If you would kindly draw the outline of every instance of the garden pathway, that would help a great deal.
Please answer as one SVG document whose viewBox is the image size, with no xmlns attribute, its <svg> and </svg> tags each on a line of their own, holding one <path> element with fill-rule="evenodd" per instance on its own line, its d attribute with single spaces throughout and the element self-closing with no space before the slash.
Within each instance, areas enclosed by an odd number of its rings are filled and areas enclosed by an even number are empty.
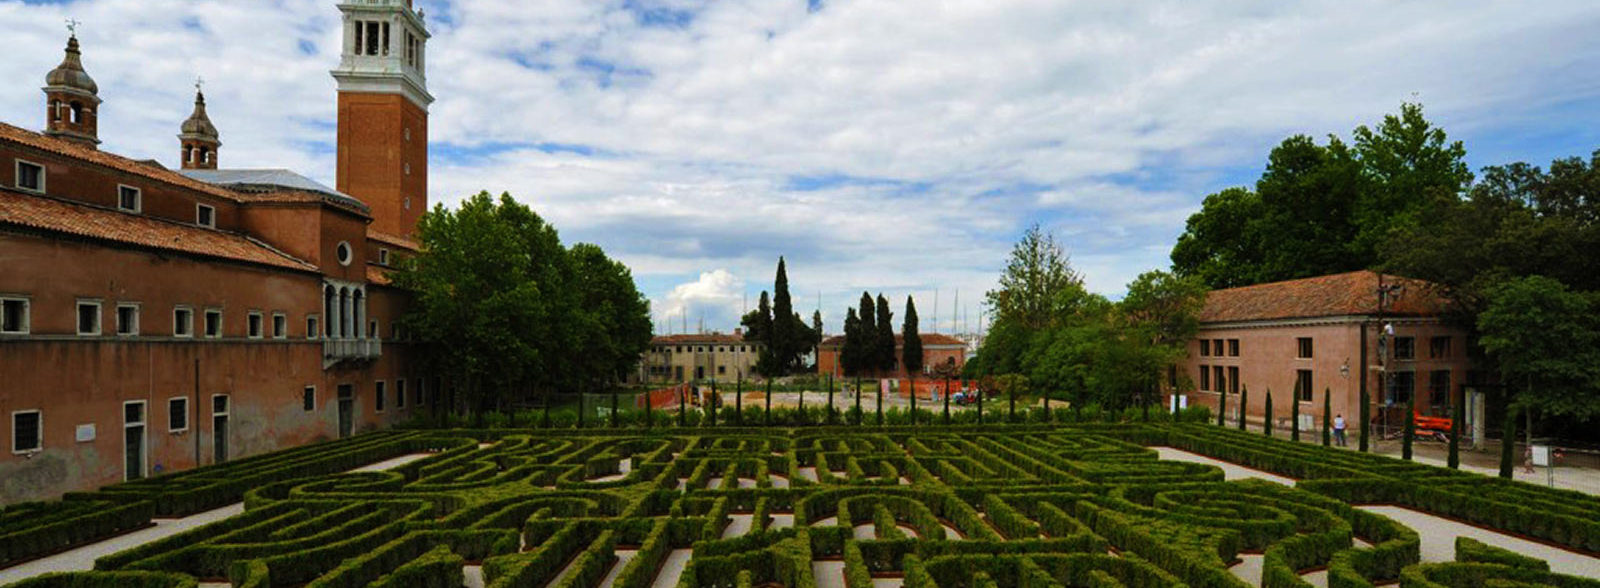
<svg viewBox="0 0 1600 588">
<path fill-rule="evenodd" d="M 82 546 L 63 552 L 0 570 L 0 586 L 47 573 L 92 570 L 95 559 L 162 539 L 243 513 L 245 508 L 242 502 L 180 518 L 157 518 L 152 520 L 155 526 Z M 434 455 L 430 453 L 418 453 L 398 457 L 350 470 L 354 472 L 381 471 L 398 467 Z"/>
<path fill-rule="evenodd" d="M 651 588 L 675 588 L 681 577 L 692 554 L 692 549 L 676 549 L 671 551 L 663 562 L 660 570 L 653 583 Z"/>
<path fill-rule="evenodd" d="M 1359 506 L 1358 508 L 1386 516 L 1417 531 L 1421 536 L 1421 554 L 1423 562 L 1442 562 L 1455 561 L 1454 539 L 1458 536 L 1465 536 L 1527 556 L 1548 561 L 1551 572 L 1600 579 L 1600 558 L 1580 554 L 1532 541 L 1511 536 L 1406 508 L 1393 506 Z"/>
<path fill-rule="evenodd" d="M 1164 460 L 1206 464 L 1215 466 L 1223 470 L 1226 480 L 1234 480 L 1250 478 L 1260 479 L 1292 487 L 1295 483 L 1294 479 L 1248 468 L 1243 466 L 1170 447 L 1151 447 L 1157 451 L 1160 459 Z"/>
</svg>

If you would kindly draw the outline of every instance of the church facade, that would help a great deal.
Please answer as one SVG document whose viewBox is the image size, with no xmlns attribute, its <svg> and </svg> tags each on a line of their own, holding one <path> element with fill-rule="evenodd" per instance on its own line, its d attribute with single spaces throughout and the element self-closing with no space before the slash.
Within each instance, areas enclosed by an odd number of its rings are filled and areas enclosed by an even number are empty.
<svg viewBox="0 0 1600 588">
<path fill-rule="evenodd" d="M 75 36 L 69 39 L 62 64 L 45 76 L 43 132 L 0 124 L 0 504 L 52 498 L 63 493 L 215 463 L 387 426 L 432 403 L 442 383 L 422 370 L 397 323 L 409 298 L 389 284 L 388 271 L 418 248 L 412 232 L 427 205 L 428 95 L 425 79 L 426 22 L 407 0 L 367 0 L 340 5 L 345 31 L 341 63 L 331 73 L 338 83 L 337 180 L 332 188 L 284 168 L 226 168 L 220 135 L 198 90 L 191 116 L 175 123 L 179 158 L 172 166 L 100 151 L 100 133 L 114 130 L 115 96 L 103 102 Z"/>
</svg>

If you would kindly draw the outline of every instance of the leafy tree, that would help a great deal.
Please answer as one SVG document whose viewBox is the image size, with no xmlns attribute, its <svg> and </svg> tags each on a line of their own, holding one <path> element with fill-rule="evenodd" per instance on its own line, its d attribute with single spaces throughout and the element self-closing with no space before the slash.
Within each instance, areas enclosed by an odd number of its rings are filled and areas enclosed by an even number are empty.
<svg viewBox="0 0 1600 588">
<path fill-rule="evenodd" d="M 757 343 L 758 355 L 754 370 L 765 377 L 770 378 L 782 375 L 782 365 L 773 346 L 775 333 L 773 312 L 767 291 L 761 291 L 758 303 L 758 308 L 742 317 L 741 324 L 746 329 L 744 340 Z"/>
<path fill-rule="evenodd" d="M 637 289 L 628 267 L 607 257 L 601 247 L 581 242 L 570 249 L 581 312 L 578 317 L 582 322 L 577 332 L 582 345 L 573 351 L 572 357 L 588 390 L 594 390 L 618 380 L 620 375 L 636 367 L 640 356 L 649 346 L 652 330 L 649 302 Z"/>
<path fill-rule="evenodd" d="M 893 317 L 887 299 L 880 293 L 877 298 L 875 307 L 877 315 L 875 323 L 877 329 L 876 338 L 876 368 L 885 374 L 892 374 L 897 360 L 895 356 L 896 344 L 892 321 Z"/>
<path fill-rule="evenodd" d="M 907 373 L 913 376 L 921 371 L 923 367 L 923 354 L 922 343 L 919 331 L 918 318 L 912 297 L 908 296 L 902 328 L 903 351 L 902 356 L 902 363 Z"/>
<path fill-rule="evenodd" d="M 1355 129 L 1353 147 L 1332 136 L 1324 147 L 1303 134 L 1289 137 L 1270 152 L 1267 167 L 1254 189 L 1232 188 L 1207 196 L 1200 212 L 1190 217 L 1172 252 L 1173 270 L 1180 275 L 1196 276 L 1215 289 L 1364 269 L 1380 264 L 1382 250 L 1394 241 L 1395 235 L 1455 200 L 1473 179 L 1464 162 L 1465 151 L 1460 142 L 1450 142 L 1443 130 L 1426 121 L 1419 104 L 1405 103 L 1398 115 L 1388 115 L 1375 129 L 1364 126 Z"/>
<path fill-rule="evenodd" d="M 1014 322 L 1028 329 L 1040 329 L 1050 325 L 1060 316 L 1061 304 L 1070 301 L 1077 296 L 1064 294 L 1083 290 L 1082 278 L 1071 267 L 1067 257 L 1053 235 L 1036 224 L 1027 229 L 1012 251 L 1008 263 L 999 280 L 999 289 L 986 292 L 986 303 L 992 310 L 997 324 L 1004 321 Z"/>
<path fill-rule="evenodd" d="M 1594 317 L 1599 306 L 1594 295 L 1572 291 L 1558 281 L 1539 275 L 1509 281 L 1491 291 L 1488 306 L 1478 319 L 1482 348 L 1496 361 L 1504 382 L 1517 391 L 1517 402 L 1522 408 L 1541 411 L 1547 414 L 1587 420 L 1600 415 L 1600 321 Z"/>
<path fill-rule="evenodd" d="M 762 351 L 758 358 L 757 371 L 768 378 L 777 377 L 804 371 L 803 356 L 820 342 L 820 319 L 817 331 L 806 325 L 799 314 L 793 311 L 784 258 L 780 257 L 775 278 L 773 294 L 770 303 L 767 292 L 763 291 L 758 309 L 741 318 L 741 322 L 746 328 L 745 340 L 760 343 Z"/>
<path fill-rule="evenodd" d="M 564 249 L 554 228 L 527 207 L 505 194 L 497 200 L 485 192 L 468 198 L 454 210 L 438 205 L 418 222 L 418 237 L 423 249 L 392 274 L 396 285 L 413 292 L 413 303 L 401 322 L 425 347 L 430 370 L 447 378 L 460 393 L 460 403 L 480 420 L 485 410 L 503 405 L 516 390 L 533 389 L 549 394 L 559 389 L 595 387 L 634 363 L 651 336 L 648 309 L 626 269 L 591 244 Z"/>
</svg>

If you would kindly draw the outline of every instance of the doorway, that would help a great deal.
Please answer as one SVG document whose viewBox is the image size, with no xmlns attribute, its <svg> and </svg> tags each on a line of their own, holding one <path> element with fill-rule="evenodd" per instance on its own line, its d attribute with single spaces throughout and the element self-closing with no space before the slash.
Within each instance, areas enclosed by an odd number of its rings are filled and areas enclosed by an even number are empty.
<svg viewBox="0 0 1600 588">
<path fill-rule="evenodd" d="M 353 432 L 353 411 L 354 407 L 353 388 L 348 384 L 341 384 L 337 388 L 338 422 L 338 438 L 349 438 Z"/>
<path fill-rule="evenodd" d="M 124 458 L 125 480 L 137 480 L 145 477 L 146 449 L 145 439 L 146 421 L 146 401 L 129 401 L 124 403 Z"/>
<path fill-rule="evenodd" d="M 229 455 L 229 412 L 230 404 L 228 395 L 213 395 L 212 401 L 213 415 L 213 463 L 218 464 L 226 462 Z"/>
</svg>

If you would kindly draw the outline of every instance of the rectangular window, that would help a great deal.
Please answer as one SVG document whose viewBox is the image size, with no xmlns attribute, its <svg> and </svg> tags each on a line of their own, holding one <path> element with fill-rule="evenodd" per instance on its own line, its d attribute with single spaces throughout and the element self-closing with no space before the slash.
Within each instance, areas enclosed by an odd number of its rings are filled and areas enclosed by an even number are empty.
<svg viewBox="0 0 1600 588">
<path fill-rule="evenodd" d="M 145 406 L 144 401 L 129 401 L 124 403 L 124 425 L 140 425 L 145 423 Z"/>
<path fill-rule="evenodd" d="M 218 338 L 222 337 L 222 314 L 220 310 L 213 309 L 209 309 L 204 311 L 204 335 L 208 338 Z"/>
<path fill-rule="evenodd" d="M 406 381 L 402 379 L 396 379 L 395 402 L 397 408 L 402 409 L 406 408 Z"/>
<path fill-rule="evenodd" d="M 387 57 L 390 53 L 390 48 L 391 44 L 390 39 L 390 34 L 391 28 L 390 23 L 385 21 L 381 23 L 381 35 L 382 33 L 380 54 Z"/>
<path fill-rule="evenodd" d="M 303 389 L 302 406 L 303 404 L 303 411 L 310 412 L 315 410 L 315 386 L 308 386 Z"/>
<path fill-rule="evenodd" d="M 386 266 L 389 264 L 389 250 L 380 247 L 378 254 L 378 264 Z"/>
<path fill-rule="evenodd" d="M 363 54 L 365 35 L 365 23 L 362 21 L 356 21 L 354 27 L 354 42 L 352 50 L 353 54 L 359 55 Z"/>
<path fill-rule="evenodd" d="M 0 334 L 26 334 L 30 331 L 29 314 L 29 300 L 24 298 L 0 298 Z"/>
<path fill-rule="evenodd" d="M 16 160 L 16 187 L 22 190 L 39 193 L 45 192 L 46 182 L 46 175 L 44 167 L 38 164 L 21 160 Z"/>
<path fill-rule="evenodd" d="M 319 318 L 315 315 L 308 315 L 307 318 L 306 339 L 316 339 L 319 334 Z"/>
<path fill-rule="evenodd" d="M 1227 382 L 1230 387 L 1228 392 L 1236 394 L 1239 393 L 1240 380 L 1239 375 L 1239 367 L 1235 366 L 1229 366 L 1227 370 Z"/>
<path fill-rule="evenodd" d="M 275 312 L 272 316 L 272 336 L 276 339 L 284 339 L 287 335 L 287 318 L 285 314 L 281 312 Z"/>
<path fill-rule="evenodd" d="M 1208 357 L 1211 355 L 1210 344 L 1210 339 L 1200 339 L 1199 341 L 1200 345 L 1199 350 L 1200 357 Z"/>
<path fill-rule="evenodd" d="M 81 300 L 77 304 L 77 335 L 97 335 L 101 334 L 101 302 Z"/>
<path fill-rule="evenodd" d="M 1225 376 L 1224 367 L 1220 366 L 1213 366 L 1213 382 L 1218 392 L 1228 390 L 1228 381 Z"/>
<path fill-rule="evenodd" d="M 1308 337 L 1297 338 L 1297 357 L 1303 359 L 1309 359 L 1313 357 L 1314 348 L 1313 347 L 1313 339 Z"/>
<path fill-rule="evenodd" d="M 258 339 L 263 336 L 263 315 L 258 311 L 250 311 L 247 315 L 247 333 L 249 338 Z"/>
<path fill-rule="evenodd" d="M 1211 391 L 1210 367 L 1201 365 L 1199 368 L 1199 389 L 1203 391 Z"/>
<path fill-rule="evenodd" d="M 1395 337 L 1394 356 L 1396 360 L 1411 360 L 1415 358 L 1415 337 Z"/>
<path fill-rule="evenodd" d="M 1238 339 L 1228 339 L 1228 355 L 1231 357 L 1238 357 L 1240 353 L 1240 344 Z"/>
<path fill-rule="evenodd" d="M 186 307 L 176 307 L 174 310 L 174 318 L 173 335 L 176 337 L 191 337 L 193 334 L 193 313 L 191 309 Z"/>
<path fill-rule="evenodd" d="M 379 322 L 376 320 L 371 320 L 368 325 L 367 334 L 367 338 L 377 338 L 379 333 Z"/>
<path fill-rule="evenodd" d="M 188 426 L 188 398 L 184 397 L 174 397 L 169 399 L 169 432 L 176 433 L 187 430 Z"/>
<path fill-rule="evenodd" d="M 200 226 L 214 228 L 216 223 L 216 209 L 211 206 L 203 204 L 197 204 L 196 219 L 196 223 Z"/>
<path fill-rule="evenodd" d="M 385 382 L 381 381 L 375 382 L 375 410 L 382 413 L 385 409 L 386 399 L 387 394 Z"/>
<path fill-rule="evenodd" d="M 1451 352 L 1451 337 L 1447 336 L 1435 336 L 1430 338 L 1430 350 L 1429 357 L 1433 359 L 1444 359 L 1449 357 Z"/>
<path fill-rule="evenodd" d="M 117 306 L 117 334 L 121 336 L 131 336 L 138 335 L 139 331 L 139 305 L 135 303 L 119 303 Z"/>
<path fill-rule="evenodd" d="M 1399 371 L 1391 373 L 1390 382 L 1390 392 L 1389 397 L 1391 402 L 1401 404 L 1409 403 L 1415 390 L 1415 373 L 1411 371 Z"/>
<path fill-rule="evenodd" d="M 212 399 L 213 401 L 213 415 L 226 415 L 229 411 L 229 397 L 226 395 L 214 395 Z"/>
<path fill-rule="evenodd" d="M 1312 370 L 1302 370 L 1296 371 L 1296 380 L 1295 395 L 1297 400 L 1301 402 L 1311 402 L 1313 397 L 1313 389 Z"/>
<path fill-rule="evenodd" d="M 17 454 L 39 451 L 42 447 L 42 414 L 38 409 L 12 412 L 12 453 Z"/>
<path fill-rule="evenodd" d="M 1429 402 L 1431 407 L 1444 407 L 1450 404 L 1451 374 L 1450 370 L 1435 370 L 1429 373 Z"/>
<path fill-rule="evenodd" d="M 425 380 L 419 378 L 416 384 L 415 399 L 414 405 L 418 406 L 423 406 L 426 400 L 425 387 Z"/>
<path fill-rule="evenodd" d="M 139 188 L 123 185 L 119 185 L 118 190 L 118 208 L 124 211 L 137 213 L 141 211 L 141 192 Z"/>
</svg>

